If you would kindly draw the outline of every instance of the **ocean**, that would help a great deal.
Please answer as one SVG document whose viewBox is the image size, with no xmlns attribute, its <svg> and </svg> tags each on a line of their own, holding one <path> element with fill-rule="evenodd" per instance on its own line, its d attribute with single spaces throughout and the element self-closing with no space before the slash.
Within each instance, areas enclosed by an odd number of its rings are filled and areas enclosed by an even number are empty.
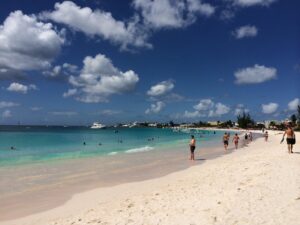
<svg viewBox="0 0 300 225">
<path fill-rule="evenodd" d="M 197 130 L 188 130 L 186 129 L 174 130 L 170 128 L 163 129 L 159 128 L 118 128 L 96 129 L 91 129 L 87 127 L 66 127 L 54 126 L 50 127 L 42 126 L 0 126 L 0 166 L 7 166 L 51 161 L 56 160 L 85 158 L 86 157 L 109 156 L 123 154 L 129 154 L 150 151 L 162 151 L 180 146 L 187 146 L 191 134 L 194 133 L 199 147 L 212 146 L 216 144 L 220 145 L 221 139 L 223 132 L 219 131 Z"/>
</svg>

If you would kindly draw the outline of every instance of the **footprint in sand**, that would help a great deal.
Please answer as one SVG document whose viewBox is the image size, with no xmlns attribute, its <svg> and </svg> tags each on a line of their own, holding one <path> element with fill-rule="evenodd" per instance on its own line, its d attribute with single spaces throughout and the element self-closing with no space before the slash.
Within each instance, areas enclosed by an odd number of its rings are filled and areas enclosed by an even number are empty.
<svg viewBox="0 0 300 225">
<path fill-rule="evenodd" d="M 127 208 L 131 208 L 135 206 L 133 205 L 135 204 L 131 203 L 127 206 Z"/>
</svg>

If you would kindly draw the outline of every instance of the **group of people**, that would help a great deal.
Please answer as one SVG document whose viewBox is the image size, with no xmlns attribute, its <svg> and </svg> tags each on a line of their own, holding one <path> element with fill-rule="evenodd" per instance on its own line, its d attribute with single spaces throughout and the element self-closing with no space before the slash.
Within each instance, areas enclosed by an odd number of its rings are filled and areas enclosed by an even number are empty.
<svg viewBox="0 0 300 225">
<path fill-rule="evenodd" d="M 191 160 L 195 160 L 194 154 L 196 147 L 196 140 L 194 135 L 191 135 L 191 139 L 189 144 L 190 148 L 190 154 L 191 152 L 190 159 Z M 223 141 L 225 150 L 226 152 L 229 144 L 230 138 L 230 133 L 225 132 L 223 136 Z M 233 136 L 232 141 L 232 143 L 233 141 L 235 145 L 235 149 L 238 149 L 239 139 L 240 139 L 237 133 Z M 251 135 L 251 141 L 252 139 L 252 133 Z"/>
<path fill-rule="evenodd" d="M 288 152 L 289 154 L 293 153 L 293 146 L 296 142 L 296 138 L 295 133 L 291 125 L 292 124 L 288 124 L 286 129 L 284 133 L 282 138 L 281 143 L 284 141 L 286 135 L 286 140 L 288 147 Z M 190 159 L 191 160 L 195 160 L 194 155 L 194 154 L 196 147 L 196 141 L 194 135 L 191 135 L 191 139 L 189 144 L 190 148 L 190 154 L 191 152 Z M 230 139 L 230 133 L 225 132 L 222 138 L 224 144 L 224 148 L 226 152 L 227 150 Z M 232 139 L 232 141 L 235 145 L 235 149 L 238 149 L 239 142 L 240 138 L 238 134 L 236 132 Z M 253 140 L 253 136 L 252 132 L 246 132 L 244 136 L 246 143 Z M 263 130 L 265 140 L 267 143 L 269 137 L 268 132 Z"/>
<path fill-rule="evenodd" d="M 223 136 L 223 139 L 224 147 L 225 150 L 226 152 L 229 144 L 230 138 L 230 133 L 225 132 Z M 240 138 L 238 134 L 236 132 L 232 139 L 232 141 L 235 145 L 235 149 L 238 149 L 239 142 Z M 245 133 L 245 141 L 249 141 L 248 140 L 252 141 L 253 137 L 251 132 L 249 133 Z"/>
</svg>

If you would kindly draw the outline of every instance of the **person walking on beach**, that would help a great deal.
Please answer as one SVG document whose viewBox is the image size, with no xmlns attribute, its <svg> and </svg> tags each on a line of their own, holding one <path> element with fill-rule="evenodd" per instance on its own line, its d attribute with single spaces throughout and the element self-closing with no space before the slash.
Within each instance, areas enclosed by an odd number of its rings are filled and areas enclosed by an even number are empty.
<svg viewBox="0 0 300 225">
<path fill-rule="evenodd" d="M 190 152 L 191 156 L 190 154 L 190 160 L 194 160 L 192 161 L 196 160 L 194 158 L 194 153 L 196 146 L 196 141 L 194 135 L 191 135 L 191 138 L 189 146 L 190 146 Z"/>
<path fill-rule="evenodd" d="M 296 142 L 295 132 L 294 131 L 291 126 L 291 124 L 289 124 L 288 123 L 287 128 L 284 133 L 282 139 L 281 143 L 283 142 L 285 135 L 287 135 L 286 142 L 287 140 L 288 150 L 288 154 L 293 153 L 293 146 Z"/>
<path fill-rule="evenodd" d="M 223 136 L 223 140 L 225 151 L 227 151 L 228 144 L 229 140 L 229 136 L 226 131 Z"/>
<path fill-rule="evenodd" d="M 266 143 L 268 140 L 268 131 L 266 131 L 264 135 Z"/>
<path fill-rule="evenodd" d="M 253 140 L 253 135 L 251 131 L 249 134 L 249 139 L 251 143 Z"/>
<path fill-rule="evenodd" d="M 248 145 L 248 133 L 245 133 L 244 139 L 245 137 L 245 141 Z"/>
<path fill-rule="evenodd" d="M 234 137 L 233 136 L 233 141 L 235 145 L 235 149 L 238 149 L 239 137 L 237 133 L 236 133 Z"/>
</svg>

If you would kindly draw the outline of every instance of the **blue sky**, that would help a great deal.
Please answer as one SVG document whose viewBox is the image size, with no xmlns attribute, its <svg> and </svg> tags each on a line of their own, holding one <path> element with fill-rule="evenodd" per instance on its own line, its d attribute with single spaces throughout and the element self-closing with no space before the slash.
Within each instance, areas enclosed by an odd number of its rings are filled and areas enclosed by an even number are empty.
<svg viewBox="0 0 300 225">
<path fill-rule="evenodd" d="M 294 113 L 300 102 L 300 26 L 299 1 L 265 0 L 138 0 L 127 1 L 107 0 L 88 1 L 84 0 L 72 1 L 29 1 L 5 0 L 0 2 L 0 124 L 15 124 L 19 121 L 23 124 L 52 124 L 83 125 L 98 121 L 108 124 L 135 121 L 206 121 L 236 119 L 236 115 L 245 111 L 250 113 L 256 121 L 271 119 L 284 119 Z"/>
</svg>

